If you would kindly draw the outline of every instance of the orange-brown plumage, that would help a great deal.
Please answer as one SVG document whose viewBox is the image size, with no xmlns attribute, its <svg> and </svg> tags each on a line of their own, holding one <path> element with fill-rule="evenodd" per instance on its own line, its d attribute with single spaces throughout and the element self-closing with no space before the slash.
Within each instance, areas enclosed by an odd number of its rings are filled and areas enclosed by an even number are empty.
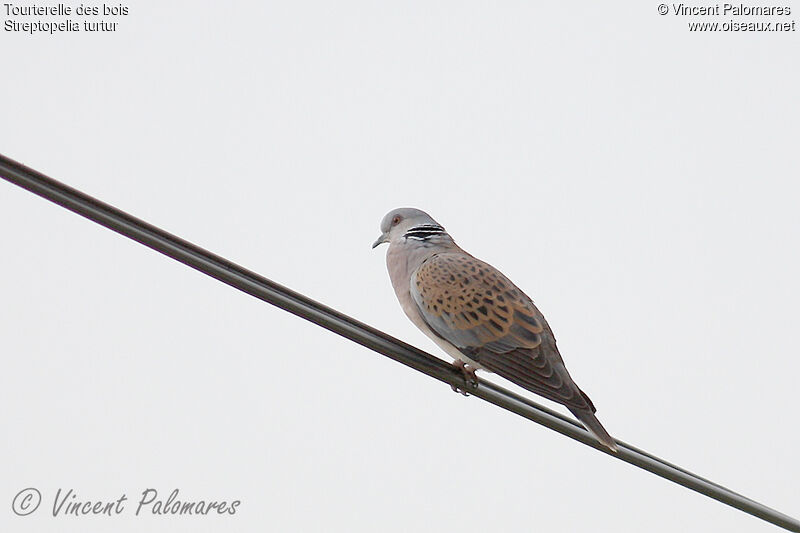
<svg viewBox="0 0 800 533">
<path fill-rule="evenodd" d="M 590 399 L 572 380 L 559 353 L 553 333 L 542 314 L 529 297 L 497 269 L 467 253 L 457 245 L 446 231 L 427 214 L 416 209 L 404 208 L 390 212 L 382 222 L 382 235 L 374 245 L 389 241 L 387 263 L 392 284 L 403 309 L 411 321 L 447 352 L 465 372 L 483 369 L 493 372 L 524 388 L 564 405 L 609 449 L 616 450 L 616 444 L 594 415 L 595 408 Z M 468 371 L 465 362 L 474 368 Z"/>
</svg>

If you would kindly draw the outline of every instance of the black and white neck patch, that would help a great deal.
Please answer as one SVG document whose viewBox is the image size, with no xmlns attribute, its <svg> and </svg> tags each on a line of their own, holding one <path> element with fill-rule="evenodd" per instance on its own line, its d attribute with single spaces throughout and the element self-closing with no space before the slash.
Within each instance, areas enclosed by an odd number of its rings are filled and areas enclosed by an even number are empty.
<svg viewBox="0 0 800 533">
<path fill-rule="evenodd" d="M 412 239 L 424 241 L 428 240 L 433 237 L 437 236 L 448 235 L 443 227 L 436 224 L 426 224 L 415 226 L 409 229 L 403 236 L 407 239 Z"/>
</svg>

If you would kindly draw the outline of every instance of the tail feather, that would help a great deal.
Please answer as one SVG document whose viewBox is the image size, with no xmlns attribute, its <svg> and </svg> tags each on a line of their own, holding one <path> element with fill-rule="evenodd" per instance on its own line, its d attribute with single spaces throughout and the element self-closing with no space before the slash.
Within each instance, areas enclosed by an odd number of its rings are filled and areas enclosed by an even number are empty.
<svg viewBox="0 0 800 533">
<path fill-rule="evenodd" d="M 618 447 L 614 439 L 611 437 L 591 410 L 569 409 L 586 428 L 589 432 L 593 434 L 600 443 L 614 452 L 618 452 Z"/>
</svg>

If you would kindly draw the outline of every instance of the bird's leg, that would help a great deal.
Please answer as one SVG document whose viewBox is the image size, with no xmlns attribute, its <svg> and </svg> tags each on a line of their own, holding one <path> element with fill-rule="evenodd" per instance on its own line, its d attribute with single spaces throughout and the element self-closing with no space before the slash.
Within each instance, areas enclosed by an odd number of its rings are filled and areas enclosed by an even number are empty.
<svg viewBox="0 0 800 533">
<path fill-rule="evenodd" d="M 465 364 L 462 369 L 464 373 L 466 382 L 474 388 L 477 388 L 479 384 L 478 378 L 476 374 L 476 368 L 474 368 L 468 364 Z"/>
<path fill-rule="evenodd" d="M 470 385 L 474 388 L 477 388 L 478 384 L 478 379 L 476 375 L 476 369 L 465 363 L 463 360 L 458 359 L 453 362 L 453 365 L 460 369 L 463 374 L 465 381 L 468 386 Z M 467 390 L 461 390 L 457 385 L 450 385 L 453 391 L 463 394 L 464 396 L 468 396 Z"/>
</svg>

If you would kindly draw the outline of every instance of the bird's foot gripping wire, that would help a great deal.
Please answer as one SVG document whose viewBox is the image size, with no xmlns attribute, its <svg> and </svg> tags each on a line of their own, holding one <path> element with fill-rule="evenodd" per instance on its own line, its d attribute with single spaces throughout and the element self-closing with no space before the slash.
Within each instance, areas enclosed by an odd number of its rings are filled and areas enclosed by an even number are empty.
<svg viewBox="0 0 800 533">
<path fill-rule="evenodd" d="M 476 369 L 467 364 L 463 361 L 461 359 L 454 361 L 453 365 L 460 369 L 463 374 L 467 387 L 468 388 L 462 389 L 456 385 L 451 385 L 452 390 L 465 396 L 469 396 L 467 389 L 471 388 L 473 389 L 477 388 L 479 383 L 476 374 Z"/>
</svg>

